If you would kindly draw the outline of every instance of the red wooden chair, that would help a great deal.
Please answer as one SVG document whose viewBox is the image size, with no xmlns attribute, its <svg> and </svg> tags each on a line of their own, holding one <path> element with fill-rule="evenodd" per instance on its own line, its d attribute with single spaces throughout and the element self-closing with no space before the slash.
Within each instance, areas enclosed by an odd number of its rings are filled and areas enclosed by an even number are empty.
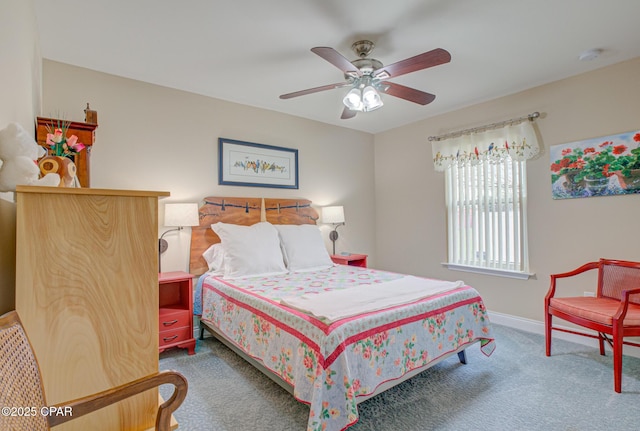
<svg viewBox="0 0 640 431">
<path fill-rule="evenodd" d="M 605 355 L 604 342 L 607 341 L 613 350 L 614 388 L 616 392 L 621 393 L 622 362 L 623 344 L 640 347 L 640 344 L 622 340 L 625 337 L 640 336 L 640 262 L 601 259 L 597 262 L 590 262 L 570 272 L 551 275 L 551 286 L 545 298 L 545 329 L 546 355 L 550 357 L 552 329 L 599 339 L 600 355 Z M 556 297 L 557 280 L 577 275 L 593 269 L 598 269 L 596 297 Z M 552 315 L 583 327 L 596 331 L 597 335 L 590 334 L 552 326 Z"/>
</svg>

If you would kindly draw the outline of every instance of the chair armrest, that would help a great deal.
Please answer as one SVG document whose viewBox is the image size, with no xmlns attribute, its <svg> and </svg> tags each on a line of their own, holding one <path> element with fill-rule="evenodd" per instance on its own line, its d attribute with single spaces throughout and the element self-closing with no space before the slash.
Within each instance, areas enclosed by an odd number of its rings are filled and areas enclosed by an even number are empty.
<svg viewBox="0 0 640 431">
<path fill-rule="evenodd" d="M 628 297 L 631 295 L 636 294 L 640 294 L 640 288 L 634 288 L 636 289 L 624 290 L 623 292 L 623 296 L 625 301 L 628 301 Z"/>
<path fill-rule="evenodd" d="M 619 306 L 617 311 L 613 318 L 614 326 L 616 323 L 617 320 L 621 324 L 625 317 L 628 309 L 630 295 L 636 294 L 640 294 L 640 288 L 631 289 L 622 291 L 622 298 L 620 302 L 620 306 Z"/>
<path fill-rule="evenodd" d="M 586 271 L 599 268 L 600 262 L 589 262 L 572 271 L 556 274 L 551 274 L 551 278 L 554 279 L 560 278 L 564 278 L 577 275 Z"/>
<path fill-rule="evenodd" d="M 550 277 L 551 280 L 550 287 L 545 298 L 546 302 L 555 295 L 556 285 L 556 280 L 560 278 L 565 278 L 577 275 L 585 272 L 590 270 L 599 268 L 600 264 L 599 262 L 589 262 L 572 271 L 566 272 L 565 273 L 551 274 Z"/>
<path fill-rule="evenodd" d="M 71 408 L 72 415 L 53 415 L 47 416 L 48 426 L 53 427 L 92 412 L 148 390 L 164 384 L 173 384 L 175 388 L 171 397 L 159 407 L 156 419 L 156 429 L 162 431 L 169 431 L 171 415 L 182 403 L 186 397 L 188 386 L 186 378 L 180 373 L 173 371 L 162 371 L 105 391 L 53 406 L 57 409 Z"/>
</svg>

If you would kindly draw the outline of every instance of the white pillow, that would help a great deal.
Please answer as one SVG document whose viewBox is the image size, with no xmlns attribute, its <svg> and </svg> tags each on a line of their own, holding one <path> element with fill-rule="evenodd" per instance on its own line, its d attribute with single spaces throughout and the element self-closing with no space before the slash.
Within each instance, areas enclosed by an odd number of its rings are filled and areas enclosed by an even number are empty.
<svg viewBox="0 0 640 431">
<path fill-rule="evenodd" d="M 287 267 L 290 271 L 319 270 L 333 266 L 333 263 L 325 247 L 320 230 L 316 225 L 274 225 L 278 231 L 285 260 Z"/>
<path fill-rule="evenodd" d="M 221 243 L 217 243 L 210 246 L 202 255 L 208 265 L 209 271 L 212 272 L 222 274 L 224 273 L 224 249 Z"/>
<path fill-rule="evenodd" d="M 282 274 L 287 272 L 285 267 L 278 236 L 278 232 L 269 222 L 262 222 L 249 226 L 236 225 L 219 222 L 211 225 L 215 233 L 220 237 L 224 251 L 224 278 L 231 278 Z"/>
</svg>

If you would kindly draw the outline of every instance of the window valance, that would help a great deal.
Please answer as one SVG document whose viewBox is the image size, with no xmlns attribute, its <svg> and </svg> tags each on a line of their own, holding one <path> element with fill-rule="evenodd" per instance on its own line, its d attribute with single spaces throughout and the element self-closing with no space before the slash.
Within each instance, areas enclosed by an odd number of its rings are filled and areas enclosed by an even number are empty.
<svg viewBox="0 0 640 431">
<path fill-rule="evenodd" d="M 509 158 L 518 161 L 528 160 L 538 155 L 540 150 L 533 124 L 533 121 L 524 121 L 518 124 L 509 124 L 497 129 L 481 131 L 464 134 L 450 138 L 442 138 L 432 141 L 432 148 L 435 171 L 445 171 L 450 165 L 462 166 L 468 164 L 475 164 L 485 161 L 499 161 Z"/>
</svg>

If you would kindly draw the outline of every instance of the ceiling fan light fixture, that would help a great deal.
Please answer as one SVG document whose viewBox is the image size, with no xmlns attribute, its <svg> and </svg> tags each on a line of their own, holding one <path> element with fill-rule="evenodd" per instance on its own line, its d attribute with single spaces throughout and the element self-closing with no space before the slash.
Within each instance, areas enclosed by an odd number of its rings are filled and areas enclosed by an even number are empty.
<svg viewBox="0 0 640 431">
<path fill-rule="evenodd" d="M 342 98 L 344 107 L 340 119 L 349 119 L 355 117 L 358 112 L 367 112 L 375 110 L 383 106 L 381 93 L 421 105 L 425 105 L 435 100 L 435 95 L 426 92 L 386 81 L 390 78 L 395 78 L 410 73 L 450 62 L 452 57 L 449 52 L 441 48 L 437 48 L 409 58 L 384 66 L 381 61 L 368 57 L 375 44 L 367 40 L 362 40 L 354 43 L 352 47 L 359 57 L 352 62 L 334 49 L 329 47 L 313 47 L 311 51 L 339 69 L 344 73 L 345 82 L 322 86 L 280 95 L 280 99 L 287 99 L 342 87 L 350 87 L 350 91 Z"/>
<path fill-rule="evenodd" d="M 379 108 L 383 106 L 382 100 L 379 94 L 373 86 L 369 85 L 370 86 L 365 87 L 362 93 L 362 101 L 363 107 L 365 112 L 371 111 Z"/>
<path fill-rule="evenodd" d="M 356 87 L 349 91 L 343 100 L 344 105 L 351 110 L 358 111 L 362 111 L 363 107 L 361 90 Z"/>
</svg>

